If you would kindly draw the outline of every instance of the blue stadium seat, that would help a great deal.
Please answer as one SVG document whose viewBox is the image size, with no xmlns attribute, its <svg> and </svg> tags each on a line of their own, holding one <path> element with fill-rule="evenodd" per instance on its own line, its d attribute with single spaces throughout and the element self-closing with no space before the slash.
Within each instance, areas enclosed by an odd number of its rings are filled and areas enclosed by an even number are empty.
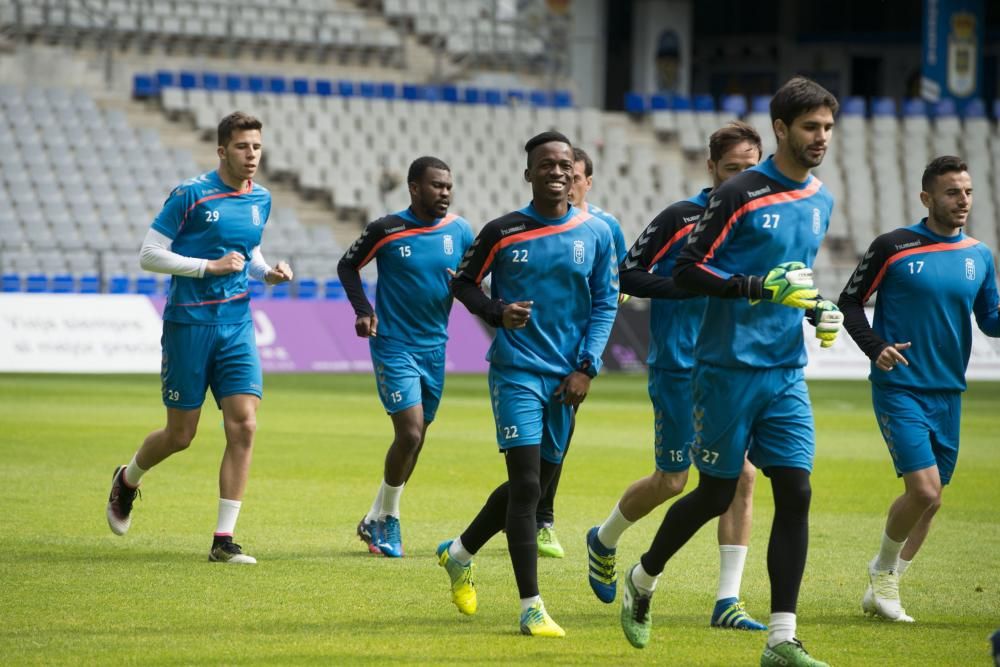
<svg viewBox="0 0 1000 667">
<path fill-rule="evenodd" d="M 974 98 L 966 103 L 963 113 L 963 118 L 986 118 L 986 107 L 982 100 L 977 98 Z"/>
<path fill-rule="evenodd" d="M 926 116 L 928 111 L 926 102 L 920 98 L 910 98 L 904 101 L 902 112 L 904 116 Z"/>
<path fill-rule="evenodd" d="M 486 105 L 498 106 L 504 104 L 503 94 L 501 90 L 497 89 L 487 89 L 484 96 Z"/>
<path fill-rule="evenodd" d="M 283 94 L 288 91 L 288 81 L 283 77 L 269 77 L 267 83 L 267 89 L 270 93 Z"/>
<path fill-rule="evenodd" d="M 891 97 L 878 97 L 873 100 L 872 105 L 872 116 L 896 116 L 896 101 Z"/>
<path fill-rule="evenodd" d="M 398 92 L 396 84 L 392 82 L 381 82 L 378 87 L 378 97 L 385 99 L 397 99 Z"/>
<path fill-rule="evenodd" d="M 134 286 L 134 292 L 138 294 L 147 295 L 156 295 L 158 286 L 157 279 L 153 276 L 139 276 L 136 280 Z"/>
<path fill-rule="evenodd" d="M 290 283 L 286 282 L 271 286 L 270 293 L 270 298 L 275 299 L 288 299 L 291 295 L 291 290 Z"/>
<path fill-rule="evenodd" d="M 355 94 L 355 87 L 354 82 L 345 80 L 339 80 L 337 83 L 337 94 L 344 97 L 353 97 Z"/>
<path fill-rule="evenodd" d="M 153 76 L 144 74 L 135 74 L 133 78 L 133 96 L 140 99 L 144 98 L 155 97 L 159 91 Z"/>
<path fill-rule="evenodd" d="M 451 85 L 442 85 L 440 89 L 440 99 L 446 102 L 453 103 L 457 103 L 459 100 L 459 94 L 457 86 Z"/>
<path fill-rule="evenodd" d="M 558 90 L 553 92 L 552 97 L 552 103 L 557 108 L 572 108 L 573 104 L 573 100 L 572 93 L 567 90 Z"/>
<path fill-rule="evenodd" d="M 716 110 L 715 101 L 712 95 L 708 94 L 698 94 L 694 96 L 693 103 L 694 110 L 697 112 L 713 112 Z"/>
<path fill-rule="evenodd" d="M 748 106 L 745 96 L 738 94 L 732 94 L 722 97 L 720 109 L 730 115 L 740 118 L 744 116 L 747 112 Z"/>
<path fill-rule="evenodd" d="M 675 95 L 671 97 L 671 106 L 674 111 L 690 111 L 693 109 L 692 100 L 686 96 L 680 95 Z"/>
<path fill-rule="evenodd" d="M 224 79 L 225 87 L 226 91 L 241 91 L 246 89 L 244 76 L 238 74 L 227 74 Z"/>
<path fill-rule="evenodd" d="M 298 95 L 306 95 L 310 93 L 310 83 L 308 79 L 298 78 L 292 79 L 292 92 Z"/>
<path fill-rule="evenodd" d="M 331 96 L 333 93 L 333 85 L 332 81 L 324 79 L 317 79 L 315 82 L 314 90 L 317 95 L 322 96 Z"/>
<path fill-rule="evenodd" d="M 507 101 L 511 103 L 515 103 L 519 104 L 524 102 L 526 98 L 525 91 L 518 89 L 509 89 L 507 92 Z"/>
<path fill-rule="evenodd" d="M 545 107 L 550 106 L 550 97 L 548 92 L 543 90 L 532 90 L 529 94 L 529 101 L 532 106 L 541 107 Z"/>
<path fill-rule="evenodd" d="M 404 100 L 416 101 L 421 99 L 419 95 L 420 91 L 420 86 L 413 84 L 403 84 L 402 89 L 402 96 Z"/>
<path fill-rule="evenodd" d="M 251 92 L 259 93 L 265 91 L 266 87 L 265 77 L 258 75 L 249 75 L 247 78 L 247 89 Z"/>
<path fill-rule="evenodd" d="M 624 106 L 626 112 L 633 114 L 644 114 L 647 110 L 645 97 L 641 93 L 629 92 L 625 96 Z"/>
<path fill-rule="evenodd" d="M 179 74 L 179 83 L 181 88 L 190 89 L 198 87 L 198 77 L 196 73 L 191 71 L 181 71 Z"/>
<path fill-rule="evenodd" d="M 842 113 L 846 115 L 863 116 L 866 114 L 866 103 L 864 97 L 854 96 L 850 96 L 845 99 L 841 108 Z"/>
<path fill-rule="evenodd" d="M 297 281 L 297 298 L 302 299 L 314 299 L 318 298 L 319 290 L 319 284 L 315 279 L 309 278 L 305 278 Z"/>
<path fill-rule="evenodd" d="M 938 102 L 931 106 L 931 112 L 933 117 L 953 117 L 957 115 L 957 108 L 954 99 L 950 98 L 943 98 Z"/>
<path fill-rule="evenodd" d="M 657 93 L 650 96 L 649 101 L 649 110 L 653 111 L 670 110 L 670 95 L 663 93 Z M 628 103 L 626 98 L 626 105 Z"/>
<path fill-rule="evenodd" d="M 483 102 L 483 92 L 481 89 L 474 87 L 468 87 L 463 89 L 462 94 L 462 101 L 468 104 L 479 104 Z"/>
<path fill-rule="evenodd" d="M 25 291 L 31 293 L 40 293 L 48 291 L 48 278 L 46 274 L 30 273 L 26 276 L 25 285 Z"/>
<path fill-rule="evenodd" d="M 51 277 L 50 291 L 54 293 L 71 293 L 74 291 L 75 283 L 73 276 L 69 274 L 56 274 Z"/>
<path fill-rule="evenodd" d="M 420 99 L 432 102 L 442 101 L 441 90 L 438 86 L 428 85 L 420 86 Z"/>
<path fill-rule="evenodd" d="M 377 95 L 376 83 L 372 81 L 361 81 L 357 87 L 359 96 L 363 98 L 375 98 Z"/>
<path fill-rule="evenodd" d="M 1000 121 L 1000 98 L 994 99 L 993 108 L 993 116 L 994 120 Z"/>
<path fill-rule="evenodd" d="M 202 72 L 201 79 L 202 87 L 207 90 L 220 90 L 222 87 L 222 78 L 220 74 L 216 72 Z"/>
<path fill-rule="evenodd" d="M 370 283 L 366 281 L 362 281 L 362 285 L 365 293 L 370 302 L 371 300 L 374 304 L 376 292 L 376 283 Z"/>
<path fill-rule="evenodd" d="M 346 293 L 340 281 L 332 278 L 325 281 L 324 286 L 324 298 L 328 300 L 342 301 L 347 299 Z"/>
<path fill-rule="evenodd" d="M 100 283 L 99 276 L 95 274 L 83 274 L 78 281 L 77 290 L 79 293 L 90 294 L 100 292 Z"/>
<path fill-rule="evenodd" d="M 770 96 L 764 95 L 754 95 L 751 101 L 751 113 L 761 113 L 770 114 Z"/>
<path fill-rule="evenodd" d="M 124 294 L 129 292 L 129 276 L 122 274 L 111 275 L 108 279 L 107 291 L 112 294 Z"/>
<path fill-rule="evenodd" d="M 156 71 L 156 80 L 157 88 L 161 89 L 165 87 L 171 87 L 177 85 L 173 71 L 161 70 Z"/>
<path fill-rule="evenodd" d="M 266 294 L 266 284 L 262 281 L 254 279 L 249 279 L 249 291 L 251 298 L 263 298 Z"/>
<path fill-rule="evenodd" d="M 5 292 L 20 292 L 22 288 L 22 280 L 20 274 L 12 272 L 4 272 L 0 278 L 0 291 Z"/>
</svg>

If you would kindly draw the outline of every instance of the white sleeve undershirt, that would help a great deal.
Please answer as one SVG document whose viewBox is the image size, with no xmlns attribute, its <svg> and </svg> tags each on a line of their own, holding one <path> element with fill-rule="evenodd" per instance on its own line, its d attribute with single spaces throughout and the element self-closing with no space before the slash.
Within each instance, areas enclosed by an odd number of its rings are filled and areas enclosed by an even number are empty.
<svg viewBox="0 0 1000 667">
<path fill-rule="evenodd" d="M 172 239 L 153 229 L 149 229 L 143 242 L 140 252 L 140 266 L 145 270 L 154 272 L 198 278 L 204 277 L 208 260 L 184 256 L 172 251 Z M 251 277 L 263 281 L 271 268 L 265 260 L 258 245 L 253 249 L 248 269 Z"/>
</svg>

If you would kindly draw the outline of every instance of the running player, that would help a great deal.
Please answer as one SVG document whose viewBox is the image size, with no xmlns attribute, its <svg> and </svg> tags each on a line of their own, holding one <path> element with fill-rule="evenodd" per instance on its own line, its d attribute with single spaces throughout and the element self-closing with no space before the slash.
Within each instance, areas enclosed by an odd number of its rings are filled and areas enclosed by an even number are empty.
<svg viewBox="0 0 1000 667">
<path fill-rule="evenodd" d="M 174 275 L 163 316 L 162 357 L 162 394 L 167 413 L 166 427 L 148 435 L 129 463 L 115 469 L 106 515 L 113 533 L 123 535 L 130 527 L 133 503 L 144 474 L 169 456 L 187 448 L 195 436 L 206 391 L 209 386 L 223 414 L 226 442 L 219 477 L 220 494 L 217 524 L 209 557 L 209 561 L 244 564 L 257 563 L 232 540 L 248 476 L 256 427 L 256 414 L 262 394 L 262 376 L 249 305 L 248 276 L 273 284 L 290 281 L 294 273 L 285 261 L 272 268 L 265 262 L 259 246 L 272 203 L 269 191 L 253 181 L 262 155 L 261 121 L 240 111 L 223 118 L 218 127 L 219 168 L 178 185 L 171 193 L 144 240 L 140 255 L 142 269 Z"/>
<path fill-rule="evenodd" d="M 629 251 L 619 221 L 613 215 L 586 201 L 586 197 L 593 185 L 593 163 L 589 155 L 582 149 L 574 147 L 574 161 L 573 180 L 569 195 L 569 203 L 579 209 L 606 222 L 611 230 L 617 252 L 616 261 L 620 265 Z M 561 462 L 555 472 L 548 490 L 539 501 L 536 519 L 539 555 L 561 559 L 564 555 L 564 550 L 557 537 L 554 527 L 554 502 L 562 470 Z M 573 432 L 572 426 L 563 455 L 565 459 Z M 619 304 L 628 296 L 624 292 L 619 295 Z"/>
<path fill-rule="evenodd" d="M 454 270 L 473 239 L 470 225 L 461 217 L 448 213 L 454 184 L 449 166 L 439 159 L 427 156 L 416 159 L 410 166 L 407 178 L 411 207 L 371 222 L 338 263 L 338 274 L 356 314 L 355 331 L 359 337 L 368 337 L 379 396 L 392 422 L 395 436 L 385 457 L 383 479 L 368 513 L 357 526 L 357 533 L 372 552 L 398 558 L 404 555 L 399 510 L 401 494 L 415 467 L 428 430 L 440 402 L 445 378 L 445 346 L 448 338 L 447 327 L 453 299 L 449 291 L 449 272 Z M 370 306 L 358 271 L 373 259 L 377 262 L 376 308 Z"/>
<path fill-rule="evenodd" d="M 821 163 L 830 139 L 838 106 L 834 96 L 810 79 L 795 77 L 779 89 L 771 101 L 771 117 L 778 145 L 776 154 L 718 187 L 676 261 L 673 276 L 679 288 L 710 296 L 696 342 L 692 377 L 695 438 L 689 452 L 700 473 L 697 487 L 670 507 L 649 549 L 626 575 L 621 620 L 626 637 L 637 648 L 647 644 L 651 632 L 650 601 L 666 562 L 708 521 L 729 509 L 746 456 L 771 479 L 775 510 L 768 552 L 768 569 L 771 581 L 771 617 L 761 665 L 819 665 L 795 637 L 795 610 L 807 552 L 811 470 L 815 444 L 811 408 L 802 370 L 806 360 L 800 309 L 820 309 L 819 320 L 841 315 L 832 302 L 819 302 L 809 269 L 827 229 L 833 202 L 830 194 L 810 171 Z M 829 343 L 836 334 L 835 320 L 816 330 Z"/>
<path fill-rule="evenodd" d="M 869 584 L 862 601 L 863 612 L 895 621 L 913 622 L 900 603 L 899 581 L 927 537 L 933 517 L 941 506 L 942 487 L 950 482 L 957 462 L 962 393 L 966 388 L 965 372 L 970 358 L 972 327 L 970 313 L 975 315 L 979 328 L 989 336 L 1000 337 L 1000 317 L 994 260 L 988 247 L 963 233 L 972 206 L 973 188 L 967 165 L 959 157 L 943 156 L 930 161 L 923 174 L 920 198 L 929 211 L 927 217 L 914 225 L 876 237 L 839 298 L 847 329 L 862 351 L 872 360 L 870 376 L 875 414 L 898 477 L 903 477 L 904 491 L 890 506 L 879 551 L 868 565 Z M 862 306 L 878 290 L 872 328 Z"/>
<path fill-rule="evenodd" d="M 757 164 L 762 156 L 761 138 L 753 126 L 735 121 L 711 134 L 707 166 L 713 185 L 692 198 L 675 203 L 657 215 L 636 242 L 621 266 L 621 290 L 634 296 L 650 298 L 649 395 L 654 407 L 655 471 L 630 486 L 604 523 L 591 529 L 587 537 L 589 556 L 589 583 L 600 601 L 611 603 L 616 595 L 616 545 L 626 529 L 670 498 L 680 494 L 687 482 L 689 466 L 688 445 L 693 441 L 691 371 L 694 364 L 694 345 L 708 298 L 677 289 L 671 275 L 677 257 L 695 223 L 702 216 L 711 192 L 730 178 Z M 710 626 L 750 630 L 767 630 L 746 613 L 738 595 L 750 536 L 755 467 L 745 460 L 733 502 L 719 520 L 720 579 Z"/>
<path fill-rule="evenodd" d="M 504 454 L 508 480 L 492 492 L 482 509 L 461 536 L 441 543 L 436 551 L 451 580 L 452 600 L 463 614 L 476 613 L 477 601 L 472 578 L 472 557 L 496 534 L 504 529 L 521 601 L 520 632 L 533 636 L 562 637 L 565 631 L 549 617 L 538 591 L 535 514 L 537 505 L 562 457 L 568 437 L 574 408 L 583 401 L 601 365 L 601 356 L 617 311 L 618 285 L 614 243 L 608 225 L 567 203 L 573 170 L 573 152 L 568 138 L 556 132 L 546 132 L 528 140 L 525 179 L 531 184 L 533 199 L 529 205 L 486 224 L 462 261 L 451 291 L 470 311 L 498 330 L 487 356 L 490 363 L 489 383 L 499 449 Z M 491 299 L 479 289 L 484 277 L 492 272 Z"/>
</svg>

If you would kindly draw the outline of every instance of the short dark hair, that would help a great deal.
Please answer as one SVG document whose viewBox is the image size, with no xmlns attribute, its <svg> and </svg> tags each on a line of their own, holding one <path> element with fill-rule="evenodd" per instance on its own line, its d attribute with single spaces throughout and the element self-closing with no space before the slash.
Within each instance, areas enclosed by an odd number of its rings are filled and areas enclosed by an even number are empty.
<svg viewBox="0 0 1000 667">
<path fill-rule="evenodd" d="M 235 132 L 249 130 L 262 130 L 262 122 L 257 118 L 244 112 L 239 111 L 235 111 L 222 119 L 218 126 L 218 146 L 227 146 Z"/>
<path fill-rule="evenodd" d="M 527 141 L 524 147 L 527 154 L 527 166 L 530 170 L 531 164 L 531 159 L 534 149 L 541 145 L 552 142 L 559 142 L 564 143 L 573 148 L 570 140 L 564 135 L 556 131 L 547 131 L 536 135 Z"/>
<path fill-rule="evenodd" d="M 450 167 L 442 160 L 436 157 L 430 156 L 423 156 L 414 160 L 409 167 L 407 178 L 407 183 L 412 183 L 419 182 L 423 177 L 427 170 L 431 168 L 451 172 Z"/>
<path fill-rule="evenodd" d="M 922 191 L 926 192 L 930 192 L 937 177 L 944 174 L 954 172 L 968 172 L 968 165 L 959 157 L 946 155 L 938 157 L 931 161 L 926 167 L 923 173 L 921 183 Z"/>
<path fill-rule="evenodd" d="M 770 103 L 770 114 L 772 123 L 780 118 L 789 128 L 796 118 L 805 113 L 824 106 L 829 108 L 835 116 L 839 109 L 839 104 L 835 96 L 819 84 L 808 78 L 801 76 L 796 76 L 789 80 L 775 93 Z"/>
<path fill-rule="evenodd" d="M 718 162 L 729 149 L 743 142 L 747 142 L 756 147 L 761 157 L 763 152 L 761 137 L 754 127 L 742 121 L 733 121 L 714 132 L 709 139 L 709 158 L 714 162 Z"/>
<path fill-rule="evenodd" d="M 584 164 L 584 172 L 586 177 L 591 177 L 593 174 L 593 163 L 589 155 L 582 149 L 577 147 L 573 147 L 574 163 L 583 162 Z"/>
</svg>

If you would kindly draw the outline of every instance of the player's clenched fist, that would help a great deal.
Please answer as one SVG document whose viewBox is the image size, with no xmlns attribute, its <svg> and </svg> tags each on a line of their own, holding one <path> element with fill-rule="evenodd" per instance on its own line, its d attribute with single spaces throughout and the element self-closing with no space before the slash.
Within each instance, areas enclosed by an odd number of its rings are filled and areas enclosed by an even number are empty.
<svg viewBox="0 0 1000 667">
<path fill-rule="evenodd" d="M 377 336 L 378 318 L 373 314 L 369 315 L 359 315 L 356 319 L 355 327 L 356 333 L 359 337 L 373 337 Z"/>
<path fill-rule="evenodd" d="M 213 275 L 225 275 L 242 271 L 245 265 L 246 259 L 242 254 L 236 251 L 231 251 L 219 259 L 213 260 L 209 260 L 206 267 L 206 273 Z"/>
<path fill-rule="evenodd" d="M 819 340 L 822 348 L 832 347 L 842 327 L 844 318 L 843 314 L 834 302 L 827 300 L 820 300 L 809 314 L 809 320 L 816 328 L 816 336 Z"/>
<path fill-rule="evenodd" d="M 503 328 L 512 329 L 524 328 L 530 319 L 532 305 L 534 301 L 519 301 L 504 306 L 502 317 Z"/>
<path fill-rule="evenodd" d="M 293 280 L 293 271 L 287 262 L 283 261 L 279 261 L 276 266 L 267 273 L 264 280 L 269 284 L 273 285 Z"/>
</svg>

